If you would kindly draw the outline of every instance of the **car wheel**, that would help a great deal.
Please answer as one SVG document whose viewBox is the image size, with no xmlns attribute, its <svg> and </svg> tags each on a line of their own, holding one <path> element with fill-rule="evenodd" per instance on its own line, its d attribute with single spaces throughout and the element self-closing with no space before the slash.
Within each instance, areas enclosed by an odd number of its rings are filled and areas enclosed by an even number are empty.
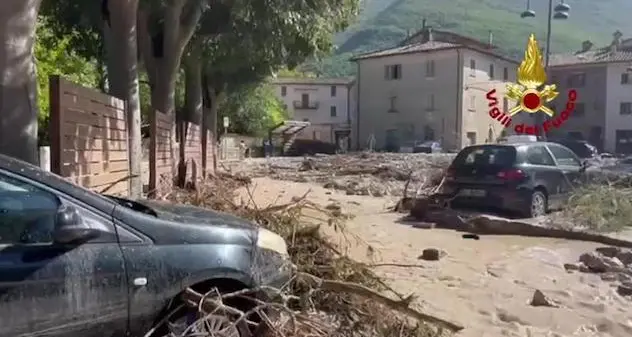
<svg viewBox="0 0 632 337">
<path fill-rule="evenodd" d="M 167 323 L 169 332 L 174 336 L 190 336 L 197 335 L 231 337 L 247 337 L 252 336 L 245 325 L 241 326 L 235 326 L 229 317 L 221 315 L 212 315 L 202 316 L 192 311 L 188 311 L 186 314 Z M 204 318 L 203 322 L 195 326 L 191 326 L 200 318 Z"/>
<path fill-rule="evenodd" d="M 537 217 L 545 215 L 548 209 L 548 199 L 545 193 L 539 190 L 535 190 L 532 194 L 530 200 L 529 210 L 527 215 L 530 217 Z"/>
</svg>

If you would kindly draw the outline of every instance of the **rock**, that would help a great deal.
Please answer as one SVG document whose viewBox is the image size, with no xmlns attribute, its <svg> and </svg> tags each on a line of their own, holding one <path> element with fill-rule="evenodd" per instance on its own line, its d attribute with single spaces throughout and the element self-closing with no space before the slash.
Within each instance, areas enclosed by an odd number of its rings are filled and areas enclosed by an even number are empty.
<svg viewBox="0 0 632 337">
<path fill-rule="evenodd" d="M 617 247 L 609 246 L 605 246 L 607 247 L 600 247 L 595 249 L 595 251 L 605 256 L 613 258 L 613 257 L 617 257 L 617 255 L 621 252 L 621 248 Z"/>
<path fill-rule="evenodd" d="M 423 250 L 422 254 L 417 258 L 429 261 L 436 261 L 448 254 L 446 254 L 446 252 L 439 249 L 433 248 L 428 248 Z"/>
<path fill-rule="evenodd" d="M 579 271 L 582 265 L 578 263 L 565 263 L 563 266 L 567 272 L 575 271 Z"/>
<path fill-rule="evenodd" d="M 606 273 L 601 274 L 601 280 L 608 282 L 614 282 L 619 280 L 619 273 L 608 272 Z"/>
<path fill-rule="evenodd" d="M 579 261 L 583 263 L 588 267 L 590 271 L 600 273 L 611 271 L 620 271 L 624 266 L 622 262 L 616 258 L 613 258 L 602 255 L 595 252 L 591 252 L 580 255 Z"/>
<path fill-rule="evenodd" d="M 551 299 L 549 298 L 541 291 L 536 289 L 533 295 L 533 297 L 530 303 L 531 306 L 535 306 L 537 307 L 541 306 L 557 308 L 560 306 Z"/>
<path fill-rule="evenodd" d="M 625 283 L 620 285 L 619 285 L 617 289 L 617 293 L 622 296 L 632 296 L 632 283 Z"/>
<path fill-rule="evenodd" d="M 619 252 L 616 256 L 616 258 L 620 260 L 624 265 L 632 265 L 632 250 L 626 250 Z"/>
</svg>

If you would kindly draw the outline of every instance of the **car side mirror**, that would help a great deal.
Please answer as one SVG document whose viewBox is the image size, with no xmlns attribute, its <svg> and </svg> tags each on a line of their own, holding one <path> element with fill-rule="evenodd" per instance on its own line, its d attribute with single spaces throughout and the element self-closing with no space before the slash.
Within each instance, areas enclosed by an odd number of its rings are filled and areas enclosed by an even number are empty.
<svg viewBox="0 0 632 337">
<path fill-rule="evenodd" d="M 53 240 L 55 243 L 66 244 L 80 244 L 98 237 L 100 233 L 97 229 L 92 228 L 85 223 L 82 218 L 77 209 L 71 206 L 66 205 L 62 205 L 58 211 L 56 217 L 55 229 L 53 233 Z"/>
</svg>

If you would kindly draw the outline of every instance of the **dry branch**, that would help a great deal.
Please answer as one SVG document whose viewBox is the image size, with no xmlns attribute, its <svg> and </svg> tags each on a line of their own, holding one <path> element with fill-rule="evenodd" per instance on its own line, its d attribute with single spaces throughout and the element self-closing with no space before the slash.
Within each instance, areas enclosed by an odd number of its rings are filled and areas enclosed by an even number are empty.
<svg viewBox="0 0 632 337">
<path fill-rule="evenodd" d="M 329 226 L 337 230 L 349 242 L 354 239 L 361 244 L 368 245 L 345 231 L 345 222 L 348 217 L 339 207 L 321 207 L 309 200 L 308 194 L 281 205 L 257 206 L 252 199 L 237 201 L 235 190 L 247 185 L 248 181 L 239 176 L 223 174 L 198 184 L 195 191 L 175 189 L 169 195 L 170 200 L 231 213 L 250 220 L 281 235 L 287 242 L 290 255 L 299 275 L 278 297 L 280 301 L 268 303 L 255 302 L 255 312 L 268 325 L 272 326 L 276 336 L 299 337 L 315 336 L 350 337 L 383 337 L 396 335 L 403 337 L 432 337 L 441 336 L 450 331 L 457 331 L 463 328 L 457 324 L 416 311 L 408 307 L 415 297 L 398 294 L 371 270 L 372 265 L 357 262 L 344 255 L 345 250 L 321 235 L 320 226 Z M 204 316 L 211 312 L 222 312 L 242 322 L 248 322 L 253 311 L 244 312 L 236 308 L 228 309 L 223 301 L 226 294 L 219 296 L 216 292 L 204 295 L 206 305 L 200 309 Z M 185 293 L 185 304 L 199 303 L 200 298 L 188 289 Z M 388 291 L 396 295 L 396 300 L 382 295 Z M 280 315 L 267 315 L 269 310 Z M 411 323 L 410 317 L 416 319 L 418 323 Z M 200 327 L 205 325 L 201 322 L 196 322 Z M 221 308 L 213 311 L 213 307 Z"/>
<path fill-rule="evenodd" d="M 413 317 L 418 320 L 423 321 L 440 326 L 454 332 L 464 329 L 461 325 L 433 316 L 419 312 L 411 308 L 410 305 L 414 297 L 410 296 L 403 300 L 397 301 L 380 294 L 377 292 L 359 284 L 353 283 L 330 280 L 325 280 L 310 274 L 304 273 L 300 273 L 298 277 L 307 281 L 317 288 L 327 291 L 343 292 L 350 293 L 364 297 L 380 303 L 392 309 Z"/>
</svg>

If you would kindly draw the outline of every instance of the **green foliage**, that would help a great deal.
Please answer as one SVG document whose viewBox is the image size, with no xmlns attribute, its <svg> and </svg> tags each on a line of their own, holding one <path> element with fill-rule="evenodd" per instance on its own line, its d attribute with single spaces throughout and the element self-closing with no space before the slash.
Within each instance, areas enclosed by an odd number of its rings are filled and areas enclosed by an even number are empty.
<svg viewBox="0 0 632 337">
<path fill-rule="evenodd" d="M 49 93 L 49 77 L 52 75 L 61 75 L 66 79 L 75 83 L 89 87 L 96 87 L 99 79 L 99 73 L 94 62 L 90 62 L 83 57 L 74 52 L 70 47 L 72 39 L 70 35 L 64 38 L 60 39 L 54 35 L 50 28 L 49 23 L 46 19 L 40 18 L 37 23 L 36 42 L 34 51 L 37 68 L 38 98 L 39 112 L 39 139 L 46 144 L 48 140 L 47 132 L 50 106 Z"/>
<path fill-rule="evenodd" d="M 538 17 L 530 19 L 520 19 L 519 15 L 525 8 L 525 0 L 457 0 L 447 1 L 425 0 L 368 0 L 357 23 L 337 37 L 338 48 L 333 55 L 321 61 L 308 62 L 304 68 L 321 70 L 326 75 L 333 76 L 342 74 L 347 75 L 354 73 L 356 68 L 348 63 L 348 55 L 394 46 L 404 38 L 408 32 L 414 33 L 421 28 L 423 19 L 427 19 L 427 24 L 439 29 L 452 31 L 481 40 L 486 42 L 490 29 L 494 34 L 494 44 L 501 47 L 506 54 L 516 57 L 521 56 L 528 33 L 535 33 L 543 45 L 545 38 L 546 26 L 547 1 L 531 1 L 531 8 L 536 11 Z M 578 50 L 583 40 L 590 40 L 598 46 L 608 44 L 614 31 L 618 29 L 625 33 L 632 30 L 632 25 L 628 14 L 632 9 L 632 2 L 621 0 L 604 0 L 596 2 L 573 2 L 568 21 L 554 20 L 552 24 L 552 52 L 570 52 Z"/>
<path fill-rule="evenodd" d="M 281 102 L 276 96 L 272 86 L 265 82 L 260 84 L 251 84 L 242 86 L 239 90 L 236 90 L 226 95 L 224 100 L 220 104 L 219 108 L 220 114 L 220 120 L 227 115 L 230 119 L 231 123 L 229 128 L 229 132 L 258 136 L 265 136 L 270 128 L 287 119 L 288 114 Z"/>
</svg>

